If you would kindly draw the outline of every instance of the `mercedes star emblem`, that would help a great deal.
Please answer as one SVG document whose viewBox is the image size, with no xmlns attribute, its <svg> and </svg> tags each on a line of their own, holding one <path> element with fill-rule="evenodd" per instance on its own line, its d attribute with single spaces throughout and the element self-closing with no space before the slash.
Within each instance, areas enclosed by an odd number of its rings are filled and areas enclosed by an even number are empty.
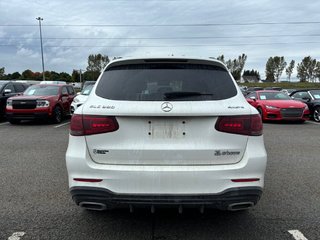
<svg viewBox="0 0 320 240">
<path fill-rule="evenodd" d="M 161 109 L 165 112 L 169 112 L 173 109 L 173 105 L 169 102 L 165 102 L 161 105 Z"/>
</svg>

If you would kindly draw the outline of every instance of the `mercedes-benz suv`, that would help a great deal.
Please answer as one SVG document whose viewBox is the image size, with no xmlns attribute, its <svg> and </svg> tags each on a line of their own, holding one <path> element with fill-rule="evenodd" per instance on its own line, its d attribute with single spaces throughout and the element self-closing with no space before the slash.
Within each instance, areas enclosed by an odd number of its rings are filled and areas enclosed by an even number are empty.
<svg viewBox="0 0 320 240">
<path fill-rule="evenodd" d="M 257 110 L 249 105 L 225 65 L 216 60 L 196 58 L 136 58 L 116 60 L 108 64 L 100 76 L 87 101 L 76 110 L 71 120 L 69 142 L 66 155 L 70 192 L 75 203 L 84 208 L 94 210 L 103 210 L 116 207 L 127 207 L 131 210 L 139 206 L 150 207 L 153 212 L 158 206 L 173 206 L 181 210 L 185 207 L 196 207 L 201 210 L 210 207 L 226 210 L 241 210 L 250 208 L 258 202 L 262 193 L 267 158 L 262 133 L 262 122 Z"/>
</svg>

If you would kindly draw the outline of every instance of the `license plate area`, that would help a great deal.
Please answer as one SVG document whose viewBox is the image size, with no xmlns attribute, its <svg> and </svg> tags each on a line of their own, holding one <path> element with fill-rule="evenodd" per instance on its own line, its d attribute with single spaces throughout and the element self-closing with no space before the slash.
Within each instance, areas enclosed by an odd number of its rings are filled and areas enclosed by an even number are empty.
<svg viewBox="0 0 320 240">
<path fill-rule="evenodd" d="M 186 120 L 182 119 L 170 119 L 166 118 L 162 119 L 163 118 L 159 119 L 150 119 L 147 121 L 148 127 L 148 133 L 149 137 L 153 138 L 172 139 L 183 138 L 187 135 L 186 128 L 187 123 Z"/>
</svg>

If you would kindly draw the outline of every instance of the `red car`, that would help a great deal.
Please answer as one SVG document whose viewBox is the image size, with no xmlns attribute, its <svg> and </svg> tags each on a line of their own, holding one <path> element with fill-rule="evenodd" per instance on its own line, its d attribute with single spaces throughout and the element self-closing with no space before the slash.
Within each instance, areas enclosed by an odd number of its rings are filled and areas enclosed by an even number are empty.
<svg viewBox="0 0 320 240">
<path fill-rule="evenodd" d="M 307 105 L 301 102 L 293 100 L 286 94 L 282 92 L 278 91 L 267 90 L 263 90 L 257 91 L 251 93 L 246 96 L 247 101 L 258 110 L 263 120 L 291 120 L 304 122 L 304 121 L 309 119 L 309 115 L 310 113 Z"/>
<path fill-rule="evenodd" d="M 72 86 L 68 85 L 40 84 L 31 86 L 20 96 L 12 97 L 7 100 L 6 115 L 9 122 L 13 124 L 16 124 L 23 120 L 49 119 L 56 123 L 60 123 L 65 115 L 70 115 L 70 106 L 72 101 L 76 94 Z"/>
</svg>

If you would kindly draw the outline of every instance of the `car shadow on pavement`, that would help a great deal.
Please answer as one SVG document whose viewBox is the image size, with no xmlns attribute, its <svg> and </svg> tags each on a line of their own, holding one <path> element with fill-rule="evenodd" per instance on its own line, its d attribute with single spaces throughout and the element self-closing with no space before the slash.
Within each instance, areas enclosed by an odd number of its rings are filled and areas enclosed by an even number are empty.
<svg viewBox="0 0 320 240">
<path fill-rule="evenodd" d="M 65 117 L 60 123 L 55 123 L 51 121 L 47 120 L 23 120 L 19 123 L 13 125 L 22 126 L 35 126 L 42 125 L 40 126 L 51 125 L 56 125 L 63 124 L 69 121 L 70 121 L 71 117 L 69 116 Z"/>
<path fill-rule="evenodd" d="M 116 231 L 123 231 L 134 234 L 129 239 L 136 239 L 137 235 L 144 236 L 147 240 L 148 233 L 152 235 L 151 239 L 156 239 L 160 240 L 165 239 L 246 239 L 250 232 L 260 233 L 263 227 L 258 224 L 254 224 L 257 220 L 254 214 L 254 210 L 229 212 L 211 209 L 205 209 L 204 213 L 200 213 L 199 209 L 186 209 L 180 214 L 177 207 L 168 209 L 156 209 L 155 213 L 151 213 L 150 209 L 135 209 L 133 213 L 129 213 L 129 209 L 118 209 L 101 212 L 82 210 L 81 214 L 81 218 L 86 219 L 86 223 L 91 222 L 99 223 L 100 227 L 100 231 L 114 231 L 111 235 L 116 234 Z M 234 231 L 230 231 L 230 226 L 237 226 L 236 236 Z M 116 228 L 110 229 L 109 223 L 116 223 Z M 114 235 L 117 240 L 120 235 Z M 82 225 L 83 228 L 89 225 Z M 222 235 L 226 238 L 221 238 Z M 258 239 L 253 237 L 252 239 Z"/>
</svg>

